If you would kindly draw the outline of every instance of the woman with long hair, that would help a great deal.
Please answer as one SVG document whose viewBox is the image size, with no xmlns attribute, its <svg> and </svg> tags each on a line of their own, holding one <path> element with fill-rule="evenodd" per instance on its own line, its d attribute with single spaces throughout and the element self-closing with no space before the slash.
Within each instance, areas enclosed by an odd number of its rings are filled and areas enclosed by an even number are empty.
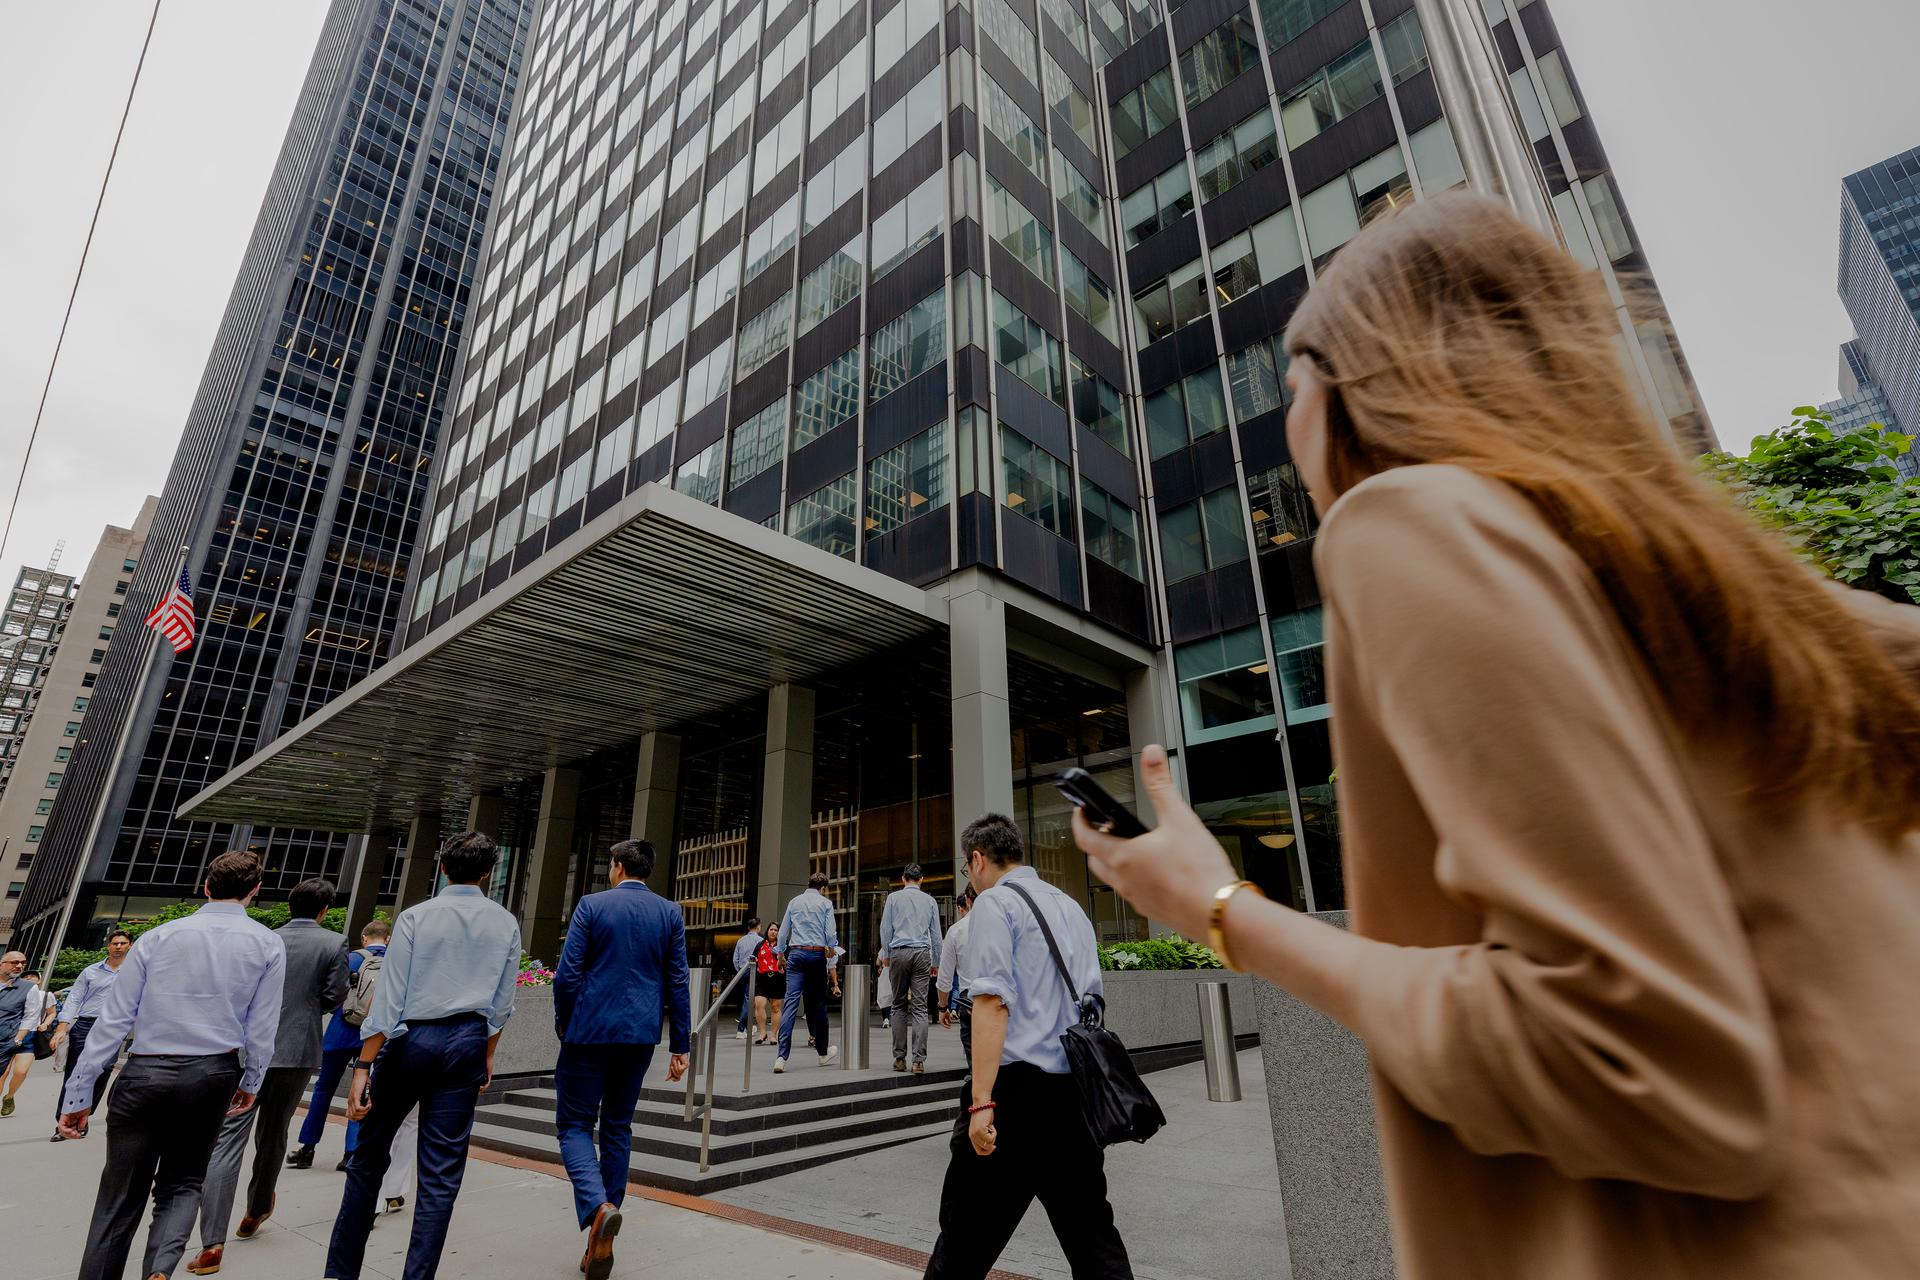
<svg viewBox="0 0 1920 1280">
<path fill-rule="evenodd" d="M 785 998 L 780 994 L 759 994 L 768 991 L 784 992 L 784 965 L 782 957 L 775 949 L 779 932 L 779 923 L 769 924 L 765 938 L 755 953 L 753 962 L 756 966 L 756 993 L 754 997 L 754 1045 L 772 1044 L 777 1035 Z"/>
<path fill-rule="evenodd" d="M 1075 825 L 1095 870 L 1151 918 L 1221 943 L 1232 964 L 1266 978 L 1357 1032 L 1369 1051 L 1398 1262 L 1407 1277 L 1737 1277 L 1754 1280 L 1912 1275 L 1920 1247 L 1920 781 L 1920 610 L 1826 582 L 1692 471 L 1643 408 L 1621 359 L 1617 314 L 1599 279 L 1493 201 L 1459 194 L 1420 203 L 1371 225 L 1339 252 L 1292 320 L 1288 446 L 1323 522 L 1317 541 L 1352 933 L 1296 913 L 1251 892 L 1175 788 L 1157 747 L 1142 766 L 1159 827 L 1127 842 Z"/>
</svg>

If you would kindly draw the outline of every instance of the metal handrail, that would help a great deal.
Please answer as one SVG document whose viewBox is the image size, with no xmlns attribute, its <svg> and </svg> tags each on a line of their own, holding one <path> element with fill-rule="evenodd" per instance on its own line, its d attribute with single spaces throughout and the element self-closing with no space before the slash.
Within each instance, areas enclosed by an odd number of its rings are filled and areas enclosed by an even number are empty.
<svg viewBox="0 0 1920 1280">
<path fill-rule="evenodd" d="M 711 1129 L 714 1101 L 718 1030 L 716 1017 L 729 995 L 745 978 L 747 987 L 742 998 L 748 1002 L 749 1018 L 757 984 L 757 965 L 749 964 L 738 971 L 718 995 L 712 999 L 702 1017 L 696 1023 L 688 1040 L 693 1056 L 688 1069 L 684 1121 L 691 1122 L 695 1115 L 694 1101 L 696 1084 L 703 1060 L 705 1069 L 705 1101 L 699 1111 L 701 1124 L 700 1173 L 710 1170 Z M 753 1043 L 751 1036 L 747 1040 L 742 1085 L 743 1094 L 750 1088 Z"/>
</svg>

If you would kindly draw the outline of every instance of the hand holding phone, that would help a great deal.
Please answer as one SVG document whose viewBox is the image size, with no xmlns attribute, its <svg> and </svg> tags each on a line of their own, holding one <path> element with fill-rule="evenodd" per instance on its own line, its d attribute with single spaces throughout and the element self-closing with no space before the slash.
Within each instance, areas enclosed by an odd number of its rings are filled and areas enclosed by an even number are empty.
<svg viewBox="0 0 1920 1280">
<path fill-rule="evenodd" d="M 1081 810 L 1089 824 L 1096 830 L 1124 839 L 1131 839 L 1146 834 L 1147 830 L 1134 814 L 1114 798 L 1084 769 L 1074 767 L 1066 770 L 1055 779 L 1055 784 L 1067 800 Z"/>
</svg>

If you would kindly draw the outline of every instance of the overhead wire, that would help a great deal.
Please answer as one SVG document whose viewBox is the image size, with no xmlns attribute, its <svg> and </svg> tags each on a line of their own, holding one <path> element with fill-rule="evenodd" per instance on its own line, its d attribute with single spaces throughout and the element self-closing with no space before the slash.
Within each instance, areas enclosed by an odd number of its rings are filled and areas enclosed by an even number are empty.
<svg viewBox="0 0 1920 1280">
<path fill-rule="evenodd" d="M 153 7 L 98 194 L 31 428 L 5 521 L 4 531 L 0 531 L 0 564 L 6 564 L 5 554 L 21 497 L 27 472 L 44 414 L 109 184 L 130 114 L 131 107 L 156 26 L 162 0 L 154 0 Z"/>
</svg>

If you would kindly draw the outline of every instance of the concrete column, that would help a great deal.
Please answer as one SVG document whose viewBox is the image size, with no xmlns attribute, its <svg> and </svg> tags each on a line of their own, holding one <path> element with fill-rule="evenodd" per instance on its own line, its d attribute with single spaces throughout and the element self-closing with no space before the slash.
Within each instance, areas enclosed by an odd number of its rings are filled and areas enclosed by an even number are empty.
<svg viewBox="0 0 1920 1280">
<path fill-rule="evenodd" d="M 524 951 L 551 964 L 556 963 L 567 918 L 566 889 L 571 860 L 579 787 L 579 771 L 565 768 L 549 768 L 545 774 L 536 829 L 530 849 L 525 901 L 519 916 Z"/>
<path fill-rule="evenodd" d="M 961 847 L 960 834 L 969 823 L 988 811 L 1012 815 L 1013 797 L 1008 653 L 1004 602 L 987 591 L 975 590 L 954 597 L 949 603 L 952 734 L 954 848 L 956 883 L 965 877 L 966 850 Z"/>
<path fill-rule="evenodd" d="M 439 811 L 424 809 L 417 812 L 410 826 L 397 908 L 402 909 L 424 900 L 432 895 L 438 866 L 438 850 L 441 838 Z"/>
<path fill-rule="evenodd" d="M 391 833 L 375 832 L 352 837 L 344 862 L 341 888 L 346 894 L 345 938 L 356 941 L 361 930 L 373 915 L 392 844 Z"/>
<path fill-rule="evenodd" d="M 672 855 L 674 839 L 681 740 L 678 735 L 650 731 L 641 738 L 635 782 L 630 836 L 635 839 L 645 839 L 653 844 L 656 858 L 654 869 L 648 880 L 649 887 L 664 896 L 672 897 Z"/>
<path fill-rule="evenodd" d="M 470 801 L 466 830 L 479 832 L 497 841 L 501 835 L 504 799 L 499 792 L 483 792 L 473 796 Z"/>
<path fill-rule="evenodd" d="M 805 889 L 809 871 L 815 711 L 815 691 L 784 683 L 769 691 L 764 775 L 759 833 L 759 872 L 755 911 L 764 919 L 777 919 L 789 900 Z"/>
</svg>

